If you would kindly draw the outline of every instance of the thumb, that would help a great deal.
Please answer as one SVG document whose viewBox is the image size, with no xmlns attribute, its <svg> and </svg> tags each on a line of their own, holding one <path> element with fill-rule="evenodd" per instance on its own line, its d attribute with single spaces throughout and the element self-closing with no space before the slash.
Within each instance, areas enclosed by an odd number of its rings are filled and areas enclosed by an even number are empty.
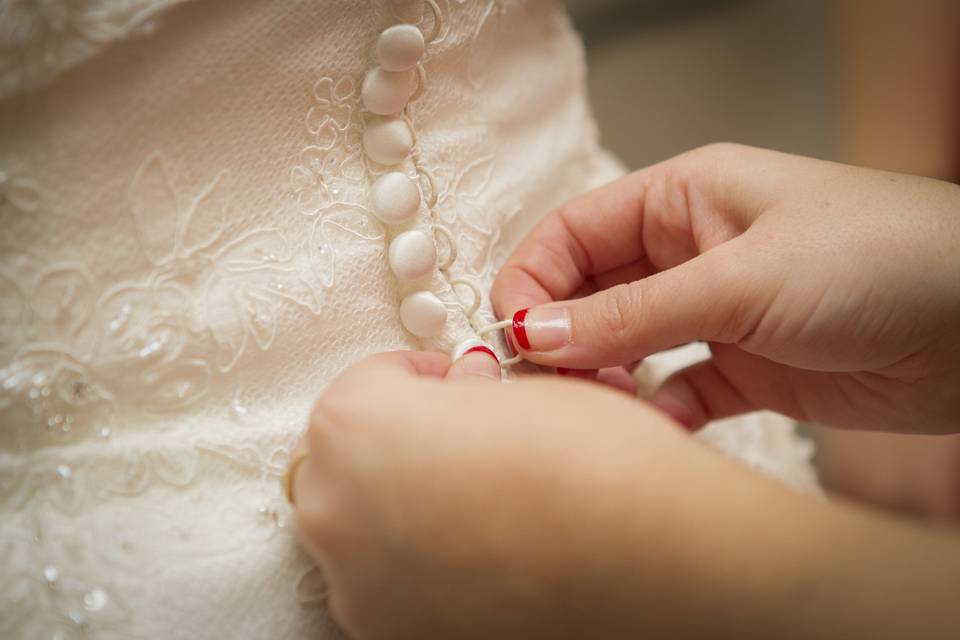
<svg viewBox="0 0 960 640">
<path fill-rule="evenodd" d="M 549 304 L 518 311 L 513 318 L 512 337 L 526 359 L 543 365 L 582 369 L 608 367 L 639 360 L 655 352 L 693 341 L 736 342 L 753 331 L 769 299 L 769 271 L 748 266 L 749 253 L 742 251 L 744 245 L 741 237 L 713 249 L 675 267 L 627 284 L 621 284 L 577 300 Z"/>
<path fill-rule="evenodd" d="M 494 351 L 481 341 L 470 341 L 462 349 L 462 353 L 454 352 L 454 360 L 445 377 L 446 381 L 468 379 L 487 379 L 499 381 L 501 377 L 501 365 Z"/>
</svg>

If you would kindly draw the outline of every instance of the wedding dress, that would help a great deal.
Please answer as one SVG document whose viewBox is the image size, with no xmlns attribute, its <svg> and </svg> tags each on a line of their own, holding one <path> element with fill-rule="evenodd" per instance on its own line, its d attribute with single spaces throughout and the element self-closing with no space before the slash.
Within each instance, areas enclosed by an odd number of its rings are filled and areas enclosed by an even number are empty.
<svg viewBox="0 0 960 640">
<path fill-rule="evenodd" d="M 393 349 L 451 350 L 494 319 L 487 294 L 498 266 L 537 217 L 552 207 L 623 172 L 600 148 L 584 93 L 584 52 L 558 2 L 506 0 L 338 0 L 282 2 L 247 0 L 0 0 L 0 535 L 0 636 L 7 638 L 274 638 L 339 637 L 322 608 L 323 580 L 296 545 L 279 481 L 313 400 L 334 375 L 367 354 Z M 700 437 L 795 486 L 814 486 L 809 445 L 795 436 L 789 421 L 763 414 L 715 425 Z M 409 231 L 433 253 L 424 275 L 403 279 L 390 264 L 387 248 L 399 231 Z M 397 24 L 416 25 L 380 47 L 380 33 Z M 662 372 L 678 363 L 668 354 L 654 364 Z M 411 313 L 401 317 L 402 301 L 416 294 Z M 487 336 L 504 355 L 503 339 Z"/>
</svg>

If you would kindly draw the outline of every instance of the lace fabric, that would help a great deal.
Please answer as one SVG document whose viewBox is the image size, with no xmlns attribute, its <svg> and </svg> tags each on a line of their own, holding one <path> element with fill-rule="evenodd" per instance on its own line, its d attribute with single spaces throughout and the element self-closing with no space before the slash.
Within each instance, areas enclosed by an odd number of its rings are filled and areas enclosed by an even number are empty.
<svg viewBox="0 0 960 640">
<path fill-rule="evenodd" d="M 322 581 L 295 544 L 279 481 L 313 400 L 330 378 L 366 354 L 399 348 L 448 350 L 494 318 L 487 295 L 498 265 L 541 213 L 623 171 L 599 147 L 584 93 L 583 50 L 557 2 L 482 0 L 284 3 L 229 0 L 88 2 L 6 2 L 0 18 L 0 60 L 18 60 L 0 69 L 0 426 L 0 637 L 338 637 L 321 606 Z M 413 226 L 433 235 L 449 268 L 435 272 L 430 286 L 450 311 L 447 329 L 435 339 L 419 340 L 404 331 L 397 316 L 400 292 L 384 258 L 388 230 L 369 212 L 369 183 L 381 171 L 360 152 L 365 119 L 359 91 L 378 33 L 398 21 L 416 24 L 430 37 L 417 95 L 404 112 L 416 136 L 415 153 L 405 168 L 418 177 L 427 203 Z M 798 484 L 812 484 L 808 449 L 786 423 L 758 417 L 729 423 L 714 440 L 733 455 Z"/>
<path fill-rule="evenodd" d="M 151 19 L 166 9 L 185 0 L 3 0 L 0 4 L 0 98 L 50 81 L 63 71 L 84 61 L 112 42 L 126 38 L 150 34 L 155 26 Z"/>
</svg>

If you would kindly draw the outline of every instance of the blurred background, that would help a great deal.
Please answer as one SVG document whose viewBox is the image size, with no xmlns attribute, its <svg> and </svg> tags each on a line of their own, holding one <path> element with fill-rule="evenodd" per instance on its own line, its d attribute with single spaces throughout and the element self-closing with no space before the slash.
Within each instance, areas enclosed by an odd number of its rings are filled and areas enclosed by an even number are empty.
<svg viewBox="0 0 960 640">
<path fill-rule="evenodd" d="M 960 0 L 566 0 L 587 47 L 590 92 L 604 144 L 632 168 L 638 168 L 712 141 L 733 141 L 849 163 L 957 181 L 960 176 Z M 829 492 L 921 518 L 960 519 L 960 437 L 916 436 L 847 432 L 804 425 L 818 443 L 818 467 Z"/>
</svg>

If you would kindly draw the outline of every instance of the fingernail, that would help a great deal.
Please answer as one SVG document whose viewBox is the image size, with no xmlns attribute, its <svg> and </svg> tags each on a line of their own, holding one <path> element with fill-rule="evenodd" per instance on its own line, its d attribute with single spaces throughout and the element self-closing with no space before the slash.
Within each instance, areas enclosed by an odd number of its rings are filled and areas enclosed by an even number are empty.
<svg viewBox="0 0 960 640">
<path fill-rule="evenodd" d="M 532 351 L 553 351 L 570 343 L 570 316 L 566 309 L 558 307 L 537 307 L 537 308 L 519 310 L 513 317 L 513 335 L 518 345 L 525 350 Z"/>
<path fill-rule="evenodd" d="M 479 377 L 501 380 L 501 370 L 498 357 L 492 349 L 481 340 L 475 338 L 466 340 L 458 345 L 453 351 L 452 356 L 454 360 L 446 377 L 448 379 L 461 379 L 469 377 Z"/>
<path fill-rule="evenodd" d="M 499 364 L 499 360 L 494 352 L 489 348 L 485 346 L 475 346 L 468 349 L 464 354 L 465 355 L 478 352 L 480 353 L 484 353 L 493 358 L 496 363 Z"/>
<path fill-rule="evenodd" d="M 471 376 L 478 376 L 497 380 L 501 380 L 501 369 L 498 358 L 493 351 L 486 347 L 478 346 L 467 350 L 452 366 L 447 379 L 458 379 Z"/>
</svg>

